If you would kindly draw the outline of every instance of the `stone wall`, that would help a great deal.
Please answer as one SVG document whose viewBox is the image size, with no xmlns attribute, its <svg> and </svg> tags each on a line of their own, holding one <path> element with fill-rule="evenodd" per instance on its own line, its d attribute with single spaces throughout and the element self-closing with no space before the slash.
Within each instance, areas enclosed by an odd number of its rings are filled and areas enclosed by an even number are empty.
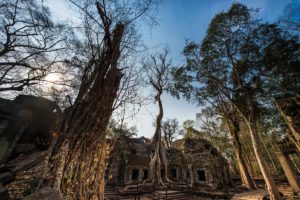
<svg viewBox="0 0 300 200">
<path fill-rule="evenodd" d="M 13 100 L 13 101 L 0 98 L 0 164 L 2 164 L 22 153 L 30 153 L 39 150 L 46 150 L 48 147 L 52 139 L 51 130 L 58 116 L 60 110 L 56 103 L 44 98 L 27 95 L 20 95 Z"/>
<path fill-rule="evenodd" d="M 169 169 L 168 177 L 174 182 L 189 184 L 193 176 L 194 185 L 199 186 L 204 185 L 217 187 L 227 185 L 229 184 L 228 169 L 227 162 L 209 142 L 203 139 L 193 140 L 194 141 L 186 140 L 182 140 L 176 141 L 172 147 L 168 149 Z M 134 138 L 121 138 L 117 143 L 108 163 L 107 176 L 108 183 L 112 183 L 120 185 L 127 185 L 140 183 L 148 178 L 149 173 L 150 151 L 149 144 L 146 140 Z M 189 166 L 191 166 L 192 171 L 190 174 Z M 164 169 L 162 169 L 160 173 L 164 174 Z"/>
<path fill-rule="evenodd" d="M 119 185 L 130 184 L 134 184 L 134 183 L 143 181 L 144 175 L 144 170 L 148 170 L 148 163 L 150 162 L 149 151 L 145 142 L 143 139 L 133 138 L 120 138 L 115 145 L 115 150 L 113 150 L 113 155 L 111 155 L 108 161 L 107 178 L 109 183 L 116 183 Z"/>
<path fill-rule="evenodd" d="M 176 153 L 175 149 L 170 151 L 169 158 L 171 172 L 170 177 L 173 181 L 181 181 L 189 183 L 191 182 L 191 176 L 194 176 L 194 185 L 199 185 L 220 186 L 229 184 L 228 169 L 227 163 L 225 159 L 221 156 L 213 146 L 205 140 L 201 139 L 195 139 L 192 141 L 177 141 L 175 146 L 176 148 L 181 147 L 179 152 L 178 148 Z M 176 177 L 174 177 L 175 172 L 172 173 L 172 169 L 178 171 L 180 174 Z M 189 166 L 191 166 L 192 174 L 190 174 Z M 191 142 L 195 144 L 188 144 L 186 143 L 191 143 Z"/>
</svg>

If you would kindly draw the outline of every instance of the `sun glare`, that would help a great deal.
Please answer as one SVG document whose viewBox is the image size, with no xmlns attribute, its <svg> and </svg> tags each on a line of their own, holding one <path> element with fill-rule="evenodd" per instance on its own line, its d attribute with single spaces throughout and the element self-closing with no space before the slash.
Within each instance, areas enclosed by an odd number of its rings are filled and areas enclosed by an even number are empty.
<svg viewBox="0 0 300 200">
<path fill-rule="evenodd" d="M 46 81 L 53 82 L 59 81 L 60 79 L 59 75 L 54 73 L 50 73 L 52 74 L 48 74 L 45 78 Z"/>
</svg>

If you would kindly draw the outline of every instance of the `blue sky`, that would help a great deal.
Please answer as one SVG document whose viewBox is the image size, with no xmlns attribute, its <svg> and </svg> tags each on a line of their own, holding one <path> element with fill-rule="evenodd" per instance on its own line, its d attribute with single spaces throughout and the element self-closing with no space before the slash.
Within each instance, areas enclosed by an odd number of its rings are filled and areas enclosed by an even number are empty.
<svg viewBox="0 0 300 200">
<path fill-rule="evenodd" d="M 200 42 L 204 36 L 210 22 L 215 14 L 223 10 L 227 10 L 233 2 L 241 2 L 252 8 L 260 8 L 260 17 L 267 21 L 273 21 L 283 14 L 285 6 L 289 3 L 294 2 L 300 3 L 300 0 L 241 0 L 237 1 L 231 0 L 163 0 L 159 7 L 158 18 L 159 25 L 153 28 L 151 32 L 147 31 L 147 28 L 143 29 L 142 30 L 144 37 L 144 41 L 149 47 L 161 44 L 167 44 L 170 48 L 175 57 L 172 58 L 179 58 L 181 57 L 180 53 L 184 45 L 186 39 L 191 39 Z"/>
<path fill-rule="evenodd" d="M 184 63 L 184 58 L 181 54 L 183 48 L 185 44 L 186 39 L 193 40 L 200 43 L 204 36 L 211 20 L 215 14 L 223 10 L 227 10 L 234 1 L 232 0 L 164 0 L 159 7 L 158 16 L 159 25 L 150 30 L 144 27 L 141 29 L 144 41 L 148 47 L 156 47 L 151 51 L 160 51 L 166 44 L 170 49 L 173 62 L 176 65 L 180 65 Z M 163 102 L 165 113 L 165 118 L 179 118 L 180 124 L 187 119 L 195 119 L 195 115 L 202 109 L 194 105 L 190 104 L 183 100 L 179 101 L 169 95 L 163 95 Z M 260 8 L 260 17 L 267 21 L 271 22 L 278 19 L 283 14 L 285 6 L 294 1 L 282 0 L 250 0 L 246 1 L 241 0 L 236 2 L 241 2 L 253 8 Z M 153 104 L 141 110 L 136 119 L 136 123 L 139 131 L 139 135 L 145 135 L 149 137 L 154 134 L 154 129 L 152 126 L 152 122 L 158 110 Z"/>
<path fill-rule="evenodd" d="M 139 28 L 143 37 L 143 41 L 153 52 L 160 51 L 166 46 L 170 49 L 173 62 L 174 65 L 183 65 L 184 59 L 181 53 L 186 39 L 193 40 L 200 43 L 204 36 L 210 22 L 215 14 L 223 10 L 227 10 L 233 2 L 240 2 L 245 4 L 249 7 L 260 9 L 259 16 L 265 20 L 271 22 L 276 20 L 283 15 L 285 6 L 290 3 L 300 3 L 300 0 L 241 0 L 237 1 L 229 0 L 163 0 L 159 7 L 157 18 L 159 25 L 150 29 L 144 25 Z M 183 100 L 177 100 L 168 95 L 163 95 L 163 101 L 165 113 L 165 118 L 175 118 L 179 119 L 180 124 L 187 119 L 195 119 L 195 115 L 202 109 L 194 105 L 190 104 Z M 129 123 L 137 126 L 139 132 L 139 136 L 151 137 L 155 131 L 152 125 L 153 120 L 158 110 L 155 105 L 149 105 L 144 107 L 143 107 L 136 117 Z M 47 0 L 46 3 L 49 4 L 54 16 L 61 19 L 72 19 L 72 12 L 64 0 Z"/>
</svg>

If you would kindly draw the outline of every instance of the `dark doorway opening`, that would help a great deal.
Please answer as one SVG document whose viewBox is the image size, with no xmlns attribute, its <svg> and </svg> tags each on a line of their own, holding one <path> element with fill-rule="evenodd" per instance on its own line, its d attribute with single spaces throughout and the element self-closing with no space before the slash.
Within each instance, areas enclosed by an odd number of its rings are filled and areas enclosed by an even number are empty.
<svg viewBox="0 0 300 200">
<path fill-rule="evenodd" d="M 205 170 L 197 170 L 198 180 L 199 181 L 206 181 L 206 179 Z"/>
<path fill-rule="evenodd" d="M 191 177 L 190 176 L 190 174 L 188 170 L 186 173 L 187 178 Z"/>
<path fill-rule="evenodd" d="M 146 169 L 145 168 L 143 172 L 144 176 L 143 174 L 143 180 L 149 179 L 148 178 L 148 170 Z"/>
<path fill-rule="evenodd" d="M 107 180 L 109 179 L 109 170 L 107 168 L 105 171 L 105 175 L 104 179 Z"/>
<path fill-rule="evenodd" d="M 161 169 L 161 177 L 164 177 L 165 175 L 165 170 L 163 169 Z"/>
<path fill-rule="evenodd" d="M 174 178 L 178 177 L 177 176 L 177 170 L 173 168 L 172 170 L 171 168 L 171 176 Z"/>
<path fill-rule="evenodd" d="M 134 148 L 132 151 L 131 149 L 131 153 L 134 155 L 138 153 L 137 152 Z"/>
<path fill-rule="evenodd" d="M 139 170 L 137 169 L 133 169 L 132 172 L 132 180 L 137 181 L 139 177 Z"/>
</svg>

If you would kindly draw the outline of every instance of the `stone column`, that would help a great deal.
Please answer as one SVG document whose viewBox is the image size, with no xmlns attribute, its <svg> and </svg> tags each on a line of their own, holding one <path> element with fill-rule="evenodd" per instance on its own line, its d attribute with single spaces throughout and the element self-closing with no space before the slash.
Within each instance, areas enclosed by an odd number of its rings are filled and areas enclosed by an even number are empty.
<svg viewBox="0 0 300 200">
<path fill-rule="evenodd" d="M 182 175 L 182 180 L 185 181 L 189 181 L 187 179 L 187 175 L 188 169 L 185 169 L 183 166 L 181 171 Z"/>
<path fill-rule="evenodd" d="M 295 171 L 291 166 L 291 164 L 287 155 L 282 152 L 280 148 L 277 148 L 277 149 L 276 153 L 280 163 L 283 169 L 286 176 L 291 187 L 293 192 L 295 193 L 299 193 L 300 191 L 300 183 L 299 179 L 298 179 Z"/>
</svg>

